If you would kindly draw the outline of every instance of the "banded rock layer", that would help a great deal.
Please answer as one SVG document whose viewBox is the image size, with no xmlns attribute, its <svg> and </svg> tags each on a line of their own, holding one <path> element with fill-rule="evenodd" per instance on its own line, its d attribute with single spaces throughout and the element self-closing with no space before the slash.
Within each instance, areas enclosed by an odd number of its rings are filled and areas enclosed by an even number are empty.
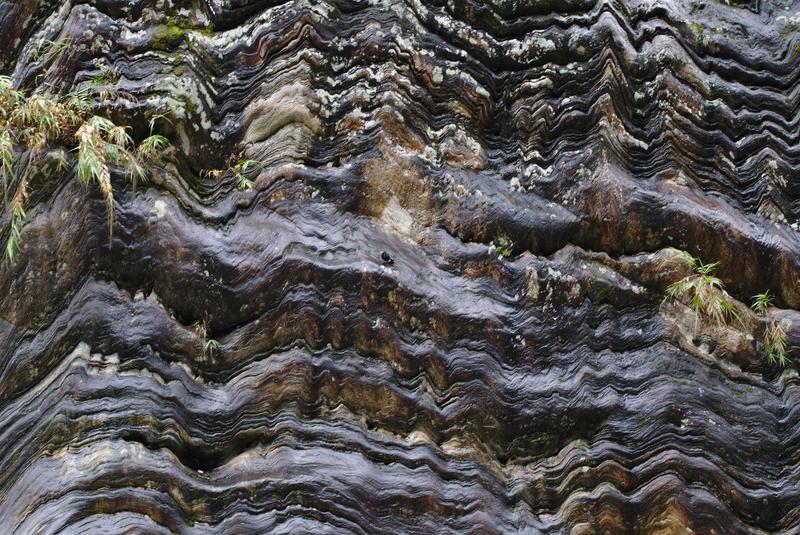
<svg viewBox="0 0 800 535">
<path fill-rule="evenodd" d="M 790 357 L 800 345 L 800 96 L 800 1 L 501 0 L 270 1 L 266 0 L 0 0 L 2 66 L 20 87 L 50 87 L 62 93 L 91 86 L 123 96 L 100 106 L 141 140 L 154 114 L 174 146 L 148 182 L 134 193 L 122 175 L 114 177 L 116 221 L 110 246 L 102 196 L 77 184 L 72 172 L 50 177 L 32 198 L 20 258 L 0 271 L 0 524 L 3 533 L 614 533 L 800 533 L 800 385 L 796 370 L 765 366 L 760 340 L 764 325 L 742 305 L 739 325 L 700 328 L 688 307 L 663 300 L 665 287 L 687 273 L 676 248 L 719 263 L 719 275 L 739 302 L 768 288 L 778 299 L 770 314 L 787 320 Z M 252 189 L 240 190 L 230 172 L 218 181 L 207 171 L 226 168 L 232 156 L 262 163 Z"/>
</svg>

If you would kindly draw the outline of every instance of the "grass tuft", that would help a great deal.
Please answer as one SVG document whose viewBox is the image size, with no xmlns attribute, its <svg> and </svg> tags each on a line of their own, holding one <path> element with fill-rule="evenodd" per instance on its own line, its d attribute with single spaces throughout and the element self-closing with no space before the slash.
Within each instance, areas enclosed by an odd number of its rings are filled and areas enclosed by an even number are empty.
<svg viewBox="0 0 800 535">
<path fill-rule="evenodd" d="M 168 144 L 166 138 L 152 133 L 140 145 L 136 146 L 126 127 L 117 125 L 107 118 L 92 114 L 95 97 L 85 89 L 61 96 L 42 91 L 28 95 L 23 91 L 15 88 L 10 77 L 0 75 L 0 170 L 2 174 L 3 204 L 8 207 L 9 192 L 12 199 L 10 207 L 12 211 L 4 255 L 7 262 L 13 262 L 20 247 L 30 172 L 41 172 L 41 163 L 48 159 L 54 148 L 59 149 L 56 169 L 63 173 L 73 166 L 67 153 L 75 153 L 76 178 L 86 186 L 97 184 L 105 201 L 108 216 L 109 242 L 113 231 L 114 213 L 114 201 L 111 177 L 114 170 L 127 171 L 135 189 L 136 180 L 146 178 L 144 164 L 159 157 Z"/>
<path fill-rule="evenodd" d="M 666 292 L 667 297 L 686 303 L 697 315 L 698 319 L 706 318 L 720 325 L 739 319 L 740 315 L 738 310 L 725 289 L 722 281 L 713 274 L 719 263 L 717 262 L 706 264 L 699 259 L 684 251 L 680 255 L 690 266 L 694 270 L 692 274 L 670 285 Z"/>
<path fill-rule="evenodd" d="M 218 181 L 229 175 L 233 178 L 238 189 L 243 190 L 247 190 L 252 188 L 254 183 L 251 177 L 253 172 L 263 170 L 264 166 L 257 160 L 248 159 L 246 160 L 240 160 L 234 164 L 230 159 L 228 169 L 215 169 L 204 171 L 200 175 Z"/>
<path fill-rule="evenodd" d="M 221 346 L 217 340 L 213 339 L 208 339 L 204 345 L 204 355 L 212 356 L 220 350 Z"/>
<path fill-rule="evenodd" d="M 23 206 L 21 203 L 13 207 L 12 212 L 9 235 L 4 252 L 4 259 L 7 264 L 12 264 L 16 258 L 21 242 L 21 231 L 26 219 L 26 214 Z"/>
<path fill-rule="evenodd" d="M 758 294 L 752 297 L 752 308 L 755 313 L 759 315 L 765 314 L 768 309 L 773 306 L 774 302 L 774 297 L 768 290 L 763 293 Z"/>
<path fill-rule="evenodd" d="M 786 343 L 787 335 L 782 321 L 776 321 L 772 320 L 765 331 L 764 339 L 765 357 L 768 363 L 782 367 L 786 367 L 789 363 L 789 359 L 786 350 Z"/>
</svg>

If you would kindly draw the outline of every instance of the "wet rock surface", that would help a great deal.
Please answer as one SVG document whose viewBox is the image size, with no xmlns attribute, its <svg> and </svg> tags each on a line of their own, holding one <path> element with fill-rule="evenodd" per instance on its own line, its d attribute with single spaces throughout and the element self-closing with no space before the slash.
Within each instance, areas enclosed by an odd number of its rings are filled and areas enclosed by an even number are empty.
<svg viewBox="0 0 800 535">
<path fill-rule="evenodd" d="M 800 386 L 795 368 L 776 369 L 763 362 L 762 322 L 742 306 L 742 321 L 728 326 L 700 326 L 688 306 L 663 300 L 666 286 L 688 273 L 677 248 L 714 262 L 730 294 L 743 303 L 768 288 L 777 298 L 770 315 L 786 321 L 790 357 L 800 347 L 800 118 L 800 3 L 793 1 L 428 1 L 279 2 L 240 0 L 70 2 L 0 1 L 2 66 L 18 84 L 69 90 L 98 85 L 126 95 L 106 107 L 108 115 L 141 138 L 155 114 L 174 147 L 156 173 L 134 193 L 123 176 L 115 176 L 115 225 L 110 246 L 102 196 L 68 176 L 54 177 L 33 196 L 18 261 L 0 269 L 0 525 L 4 533 L 794 533 L 800 531 Z M 230 174 L 215 180 L 207 171 L 225 168 L 232 155 L 261 162 L 251 189 L 241 190 Z M 58 54 L 41 53 L 43 41 L 69 44 Z"/>
</svg>

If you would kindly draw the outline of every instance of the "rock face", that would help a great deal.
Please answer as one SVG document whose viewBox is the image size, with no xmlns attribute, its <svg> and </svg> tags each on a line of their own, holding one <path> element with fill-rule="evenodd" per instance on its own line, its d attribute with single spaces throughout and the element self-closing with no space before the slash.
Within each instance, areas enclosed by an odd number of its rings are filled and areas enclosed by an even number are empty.
<svg viewBox="0 0 800 535">
<path fill-rule="evenodd" d="M 800 343 L 800 198 L 800 1 L 425 0 L 305 1 L 229 0 L 0 0 L 2 65 L 17 85 L 66 91 L 96 86 L 124 96 L 98 105 L 140 139 L 155 114 L 174 149 L 135 194 L 123 176 L 114 176 L 116 222 L 110 247 L 102 195 L 67 175 L 45 179 L 32 196 L 19 259 L 0 270 L 0 520 L 3 533 L 573 533 L 800 533 L 800 386 L 796 371 L 763 365 L 759 320 L 745 310 L 735 326 L 703 326 L 685 305 L 664 301 L 665 286 L 687 273 L 676 248 L 719 263 L 718 274 L 739 302 L 768 289 L 778 297 L 771 314 L 786 318 L 790 357 Z M 239 189 L 233 172 L 216 179 L 209 171 L 228 168 L 232 157 L 261 162 L 251 189 Z"/>
</svg>

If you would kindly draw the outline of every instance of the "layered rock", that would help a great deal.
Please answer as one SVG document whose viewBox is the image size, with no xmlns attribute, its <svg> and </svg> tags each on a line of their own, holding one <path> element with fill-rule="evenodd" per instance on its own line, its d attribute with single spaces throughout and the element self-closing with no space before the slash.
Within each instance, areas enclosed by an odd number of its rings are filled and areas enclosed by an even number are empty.
<svg viewBox="0 0 800 535">
<path fill-rule="evenodd" d="M 32 197 L 18 261 L 0 270 L 0 522 L 11 533 L 792 533 L 800 530 L 799 383 L 794 367 L 781 370 L 763 363 L 762 322 L 741 305 L 741 322 L 726 326 L 700 324 L 687 306 L 663 300 L 666 286 L 687 273 L 677 248 L 714 262 L 730 294 L 742 302 L 767 289 L 778 297 L 771 316 L 787 319 L 789 356 L 800 350 L 800 183 L 800 2 L 499 1 L 361 1 L 321 2 L 96 0 L 90 3 L 24 0 L 0 3 L 2 62 L 18 86 L 115 91 L 120 97 L 98 105 L 141 139 L 155 115 L 174 147 L 135 194 L 123 176 L 115 176 L 115 224 L 110 247 L 103 197 L 66 174 L 47 179 Z M 242 158 L 261 162 L 252 189 L 239 189 L 233 173 L 214 175 Z"/>
</svg>

